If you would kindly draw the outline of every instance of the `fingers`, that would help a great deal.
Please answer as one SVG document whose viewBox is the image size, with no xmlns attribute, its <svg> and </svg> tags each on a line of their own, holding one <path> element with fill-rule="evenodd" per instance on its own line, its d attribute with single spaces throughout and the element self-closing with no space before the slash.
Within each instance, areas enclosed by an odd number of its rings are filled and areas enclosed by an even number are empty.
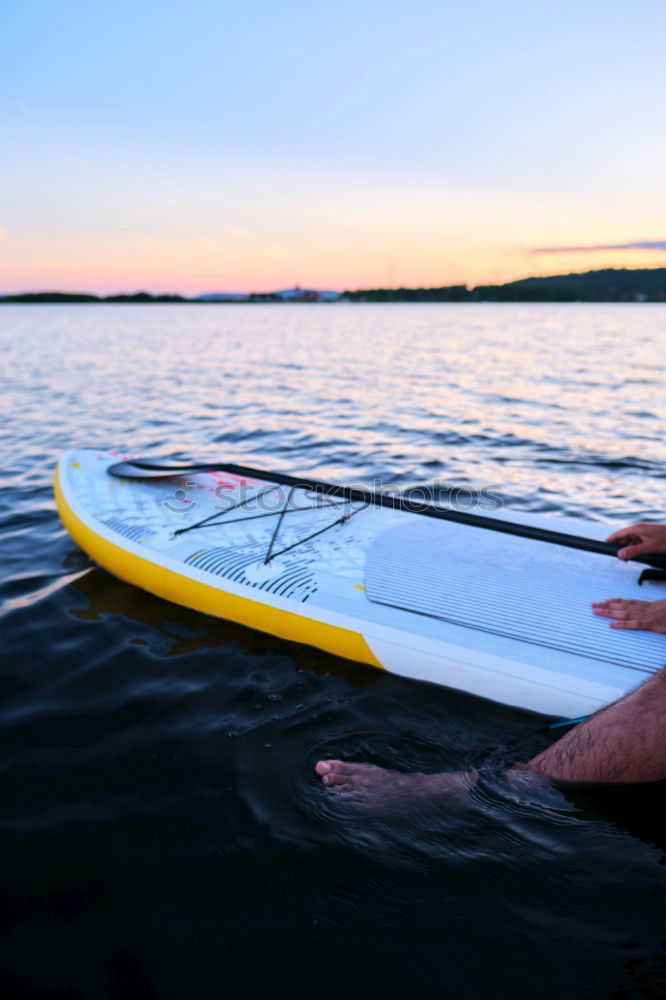
<svg viewBox="0 0 666 1000">
<path fill-rule="evenodd" d="M 642 542 L 634 543 L 633 543 L 618 549 L 617 556 L 623 560 L 629 560 L 644 554 L 647 554 L 653 551 L 653 545 L 649 542 Z"/>
<path fill-rule="evenodd" d="M 606 540 L 619 546 L 618 557 L 624 560 L 636 558 L 649 553 L 660 552 L 666 550 L 666 525 L 648 522 L 644 523 L 641 522 L 618 530 L 609 535 Z"/>
<path fill-rule="evenodd" d="M 653 602 L 636 599 L 632 599 L 615 597 L 599 602 L 593 602 L 592 607 L 616 608 L 629 607 L 638 608 L 644 608 L 650 606 Z"/>
<path fill-rule="evenodd" d="M 610 623 L 611 628 L 619 629 L 642 630 L 660 633 L 666 633 L 666 610 L 662 608 L 666 602 L 651 602 L 618 598 L 612 598 L 602 602 L 593 602 L 592 608 L 595 615 L 613 619 Z"/>
<path fill-rule="evenodd" d="M 635 618 L 614 621 L 610 623 L 610 628 L 620 629 L 658 631 L 655 627 L 655 623 L 649 618 L 645 617 Z"/>
<path fill-rule="evenodd" d="M 617 530 L 607 537 L 606 541 L 610 542 L 614 542 L 621 545 L 634 540 L 639 542 L 642 536 L 640 532 L 640 524 L 636 524 L 625 528 Z"/>
<path fill-rule="evenodd" d="M 592 606 L 594 614 L 599 616 L 620 619 L 625 619 L 630 617 L 634 617 L 645 610 L 649 606 L 651 602 L 618 598 L 612 598 L 601 602 L 593 602 Z"/>
<path fill-rule="evenodd" d="M 650 551 L 650 543 L 646 541 L 645 533 L 643 524 L 635 524 L 626 528 L 620 529 L 609 535 L 606 541 L 618 544 L 620 547 L 617 553 L 618 558 L 624 560 L 628 560 Z"/>
<path fill-rule="evenodd" d="M 635 617 L 630 617 L 626 619 L 611 622 L 610 627 L 620 629 L 632 629 L 649 631 L 661 634 L 666 633 L 666 622 L 654 614 Z"/>
</svg>

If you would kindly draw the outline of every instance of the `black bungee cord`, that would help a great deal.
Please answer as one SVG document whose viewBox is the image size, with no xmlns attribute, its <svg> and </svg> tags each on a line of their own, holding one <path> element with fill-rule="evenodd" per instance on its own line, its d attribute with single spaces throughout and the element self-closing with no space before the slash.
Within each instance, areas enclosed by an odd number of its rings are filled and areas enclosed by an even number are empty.
<svg viewBox="0 0 666 1000">
<path fill-rule="evenodd" d="M 213 526 L 220 526 L 273 516 L 278 516 L 278 521 L 271 537 L 263 564 L 268 565 L 270 561 L 324 533 L 337 525 L 344 523 L 371 504 L 368 500 L 355 509 L 346 511 L 342 516 L 330 524 L 293 543 L 277 552 L 272 551 L 284 518 L 286 514 L 332 507 L 338 509 L 353 504 L 354 500 L 346 500 L 339 504 L 320 496 L 318 503 L 302 507 L 289 507 L 292 496 L 299 487 L 295 485 L 290 488 L 284 507 L 279 510 L 241 517 L 226 521 L 215 520 L 254 501 L 267 494 L 275 491 L 276 486 L 270 486 L 254 495 L 234 504 L 226 510 L 217 512 L 194 524 L 175 530 L 174 536 L 183 534 L 192 530 Z"/>
</svg>

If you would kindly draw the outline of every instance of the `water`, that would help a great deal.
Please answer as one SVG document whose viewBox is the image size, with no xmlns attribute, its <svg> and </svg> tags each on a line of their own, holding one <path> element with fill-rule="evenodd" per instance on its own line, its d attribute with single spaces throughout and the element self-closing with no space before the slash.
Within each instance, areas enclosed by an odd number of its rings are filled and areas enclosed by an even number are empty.
<svg viewBox="0 0 666 1000">
<path fill-rule="evenodd" d="M 476 792 L 470 811 L 411 812 L 398 820 L 349 816 L 315 780 L 311 767 L 322 755 L 349 756 L 402 769 L 452 769 L 477 765 L 498 747 L 523 758 L 544 745 L 539 718 L 457 693 L 389 676 L 167 604 L 91 568 L 59 525 L 51 493 L 52 465 L 69 447 L 119 447 L 137 454 L 240 463 L 356 483 L 423 484 L 476 491 L 491 486 L 522 508 L 616 522 L 664 516 L 665 306 L 431 305 L 378 306 L 4 306 L 0 312 L 3 483 L 0 513 L 3 559 L 2 763 L 3 957 L 0 984 L 6 996 L 83 997 L 262 995 L 282 987 L 297 996 L 365 995 L 590 997 L 660 995 L 663 989 L 664 841 L 655 789 L 529 801 L 492 786 Z"/>
</svg>

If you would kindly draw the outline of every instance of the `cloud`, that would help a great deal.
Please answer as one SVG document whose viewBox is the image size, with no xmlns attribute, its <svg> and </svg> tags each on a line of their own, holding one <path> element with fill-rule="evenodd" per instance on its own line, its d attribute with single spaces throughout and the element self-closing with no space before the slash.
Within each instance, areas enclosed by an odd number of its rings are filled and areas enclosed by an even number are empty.
<svg viewBox="0 0 666 1000">
<path fill-rule="evenodd" d="M 621 244 L 580 246 L 546 247 L 533 248 L 528 252 L 535 254 L 576 253 L 581 253 L 605 251 L 620 250 L 638 250 L 666 252 L 666 240 L 660 241 L 639 241 Z"/>
</svg>

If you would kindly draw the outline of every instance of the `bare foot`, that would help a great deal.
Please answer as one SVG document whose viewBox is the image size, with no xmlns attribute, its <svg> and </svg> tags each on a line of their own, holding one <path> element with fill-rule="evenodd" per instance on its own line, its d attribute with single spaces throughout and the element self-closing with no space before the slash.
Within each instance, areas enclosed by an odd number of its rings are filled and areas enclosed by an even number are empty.
<svg viewBox="0 0 666 1000">
<path fill-rule="evenodd" d="M 430 774 L 396 772 L 373 765 L 331 760 L 323 760 L 316 763 L 315 770 L 325 785 L 338 795 L 347 804 L 367 810 L 380 811 L 412 806 L 417 802 L 437 802 L 459 806 L 466 802 L 468 792 L 476 782 L 478 775 L 475 771 L 466 772 Z"/>
<path fill-rule="evenodd" d="M 612 598 L 601 602 L 593 602 L 592 607 L 595 615 L 615 619 L 611 623 L 611 627 L 621 629 L 647 630 L 659 633 L 666 633 L 666 600 L 660 600 L 652 602 L 619 598 Z"/>
</svg>

